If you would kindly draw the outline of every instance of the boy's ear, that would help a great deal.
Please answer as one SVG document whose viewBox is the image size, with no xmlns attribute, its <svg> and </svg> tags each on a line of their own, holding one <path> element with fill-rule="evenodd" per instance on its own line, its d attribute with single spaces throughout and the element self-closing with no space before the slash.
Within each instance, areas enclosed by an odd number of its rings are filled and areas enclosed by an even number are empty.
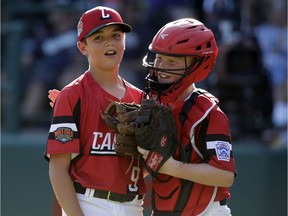
<svg viewBox="0 0 288 216">
<path fill-rule="evenodd" d="M 86 44 L 80 41 L 78 41 L 77 44 L 77 46 L 79 50 L 83 55 L 87 55 L 88 53 L 86 48 Z"/>
</svg>

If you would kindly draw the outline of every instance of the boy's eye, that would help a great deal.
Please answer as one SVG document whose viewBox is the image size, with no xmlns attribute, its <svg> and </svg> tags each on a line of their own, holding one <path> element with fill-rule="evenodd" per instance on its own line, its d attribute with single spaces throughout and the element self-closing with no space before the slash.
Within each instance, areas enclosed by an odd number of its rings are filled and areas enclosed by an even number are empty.
<svg viewBox="0 0 288 216">
<path fill-rule="evenodd" d="M 177 61 L 173 60 L 174 59 L 170 59 L 165 62 L 168 64 L 172 64 L 170 65 L 174 64 L 177 64 Z"/>
<path fill-rule="evenodd" d="M 95 38 L 93 39 L 97 40 L 101 40 L 102 38 L 102 36 L 95 36 Z"/>
<path fill-rule="evenodd" d="M 118 32 L 120 33 L 115 33 L 113 36 L 117 38 L 121 38 L 124 37 L 122 32 Z"/>
</svg>

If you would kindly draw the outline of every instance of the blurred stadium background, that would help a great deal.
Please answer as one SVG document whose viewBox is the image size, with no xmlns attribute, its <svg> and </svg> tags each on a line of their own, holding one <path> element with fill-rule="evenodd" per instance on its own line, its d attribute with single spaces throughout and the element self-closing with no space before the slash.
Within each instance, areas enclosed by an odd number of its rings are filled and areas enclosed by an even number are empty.
<svg viewBox="0 0 288 216">
<path fill-rule="evenodd" d="M 216 67 L 207 80 L 196 85 L 205 88 L 219 98 L 221 107 L 229 115 L 238 175 L 231 190 L 232 198 L 229 202 L 233 216 L 256 216 L 287 215 L 287 0 L 281 0 L 160 0 L 27 0 L 1 0 L 1 215 L 6 216 L 22 215 L 37 216 L 57 216 L 58 209 L 48 177 L 48 164 L 43 157 L 51 115 L 47 91 L 53 88 L 60 89 L 82 73 L 87 67 L 86 60 L 76 48 L 76 25 L 82 12 L 97 5 L 106 5 L 119 11 L 125 21 L 132 26 L 134 32 L 127 34 L 127 46 L 121 68 L 121 75 L 140 88 L 145 88 L 145 69 L 141 67 L 142 59 L 153 36 L 161 26 L 172 20 L 185 17 L 193 17 L 200 20 L 214 32 L 220 51 Z M 145 200 L 145 215 L 150 215 L 149 192 Z"/>
</svg>

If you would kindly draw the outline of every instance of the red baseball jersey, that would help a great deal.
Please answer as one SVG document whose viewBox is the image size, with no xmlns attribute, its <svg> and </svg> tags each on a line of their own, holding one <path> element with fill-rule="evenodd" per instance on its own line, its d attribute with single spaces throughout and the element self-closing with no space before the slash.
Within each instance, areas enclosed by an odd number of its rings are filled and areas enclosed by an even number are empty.
<svg viewBox="0 0 288 216">
<path fill-rule="evenodd" d="M 114 132 L 108 127 L 100 115 L 112 101 L 119 101 L 119 99 L 113 96 L 107 92 L 97 84 L 89 72 L 85 72 L 84 74 L 65 87 L 59 94 L 56 100 L 53 112 L 53 118 L 49 132 L 45 156 L 48 161 L 51 154 L 71 153 L 71 159 L 70 174 L 73 181 L 78 181 L 84 187 L 110 191 L 123 194 L 141 194 L 145 193 L 145 187 L 143 177 L 143 169 L 138 160 L 134 160 L 131 168 L 131 159 L 122 158 L 117 156 L 114 150 L 115 136 Z M 134 86 L 123 80 L 126 90 L 125 97 L 120 100 L 126 102 L 134 102 L 139 104 L 142 96 L 142 91 Z"/>
<path fill-rule="evenodd" d="M 205 94 L 199 94 L 196 100 L 192 102 L 183 125 L 182 124 L 179 117 L 182 113 L 184 102 L 175 104 L 172 110 L 175 118 L 178 131 L 178 140 L 180 140 L 186 155 L 178 147 L 176 155 L 173 156 L 184 163 L 185 156 L 185 163 L 206 163 L 216 168 L 236 173 L 232 151 L 231 138 L 228 121 L 226 116 L 217 105 L 218 101 L 214 96 L 206 92 Z M 157 178 L 153 178 L 152 205 L 154 212 L 177 212 L 181 215 L 190 216 L 196 216 L 206 210 L 210 203 L 231 197 L 228 188 L 208 186 L 189 181 L 185 181 L 181 179 L 162 174 L 158 174 Z M 207 123 L 203 130 L 205 120 Z"/>
</svg>

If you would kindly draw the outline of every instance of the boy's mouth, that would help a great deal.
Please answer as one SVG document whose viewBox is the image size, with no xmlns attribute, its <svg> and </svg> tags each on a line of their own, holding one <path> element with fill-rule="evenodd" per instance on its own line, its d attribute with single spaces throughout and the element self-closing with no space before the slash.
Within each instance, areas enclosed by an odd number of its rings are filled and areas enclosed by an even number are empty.
<svg viewBox="0 0 288 216">
<path fill-rule="evenodd" d="M 106 52 L 105 51 L 105 55 L 114 55 L 118 53 L 114 50 L 110 50 Z"/>
</svg>

